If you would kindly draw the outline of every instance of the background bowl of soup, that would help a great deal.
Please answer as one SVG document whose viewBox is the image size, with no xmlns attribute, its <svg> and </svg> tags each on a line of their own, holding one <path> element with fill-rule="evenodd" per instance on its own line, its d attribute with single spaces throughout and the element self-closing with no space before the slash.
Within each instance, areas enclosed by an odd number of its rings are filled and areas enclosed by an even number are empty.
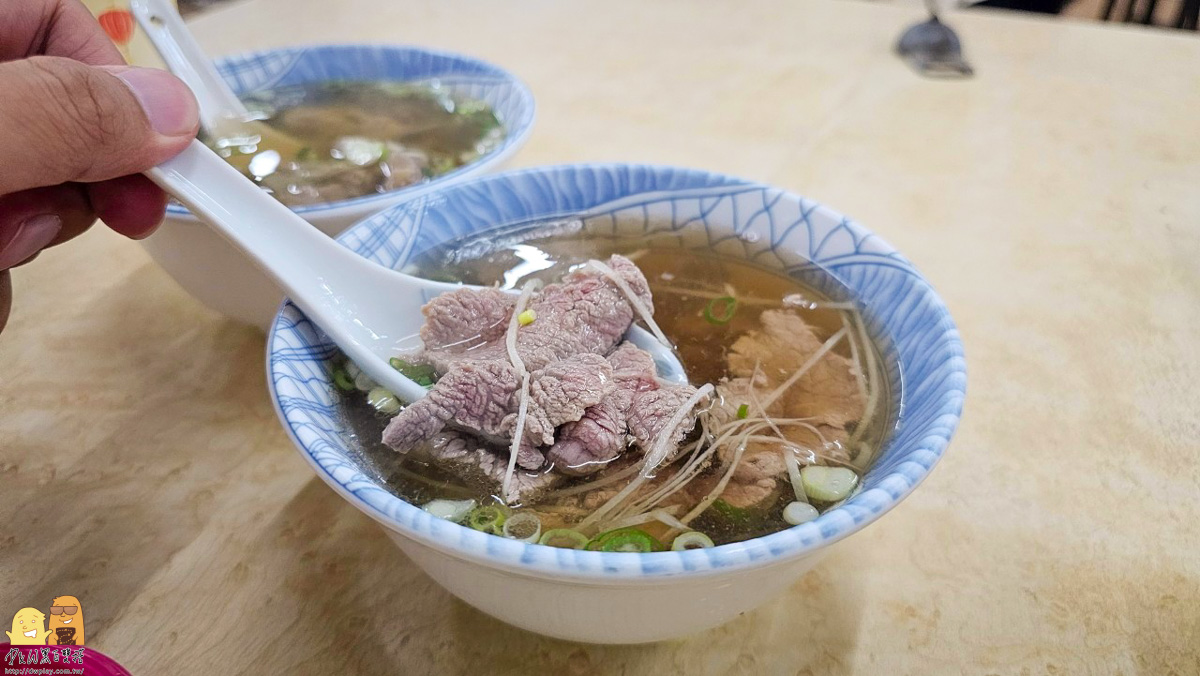
<svg viewBox="0 0 1200 676">
<path fill-rule="evenodd" d="M 336 45 L 286 48 L 230 56 L 215 61 L 219 72 L 239 96 L 250 101 L 252 110 L 266 110 L 268 125 L 278 125 L 303 145 L 298 154 L 311 166 L 282 181 L 277 173 L 259 181 L 267 188 L 282 192 L 294 185 L 293 196 L 283 195 L 298 214 L 326 234 L 335 235 L 351 224 L 390 205 L 504 165 L 527 140 L 536 114 L 532 94 L 520 80 L 501 68 L 473 58 L 413 47 Z M 177 203 L 169 206 L 163 227 L 142 243 L 155 261 L 195 298 L 231 319 L 265 328 L 270 324 L 282 294 L 253 264 Z M 359 176 L 343 172 L 330 178 L 328 169 L 362 156 Z M 406 149 L 432 150 L 413 162 Z M 321 193 L 310 190 L 312 183 L 323 186 Z M 443 108 L 441 119 L 431 116 Z M 310 159 L 326 158 L 322 165 Z"/>
<path fill-rule="evenodd" d="M 861 225 L 806 198 L 773 187 L 702 171 L 639 165 L 573 165 L 512 172 L 477 179 L 405 201 L 354 226 L 338 238 L 341 243 L 377 263 L 401 270 L 455 240 L 497 241 L 513 234 L 570 222 L 562 231 L 685 252 L 698 251 L 751 264 L 794 278 L 826 294 L 856 302 L 871 342 L 878 348 L 889 383 L 886 430 L 858 490 L 808 523 L 704 549 L 634 553 L 561 549 L 491 535 L 436 517 L 403 499 L 386 467 L 394 454 L 355 426 L 351 400 L 334 381 L 341 361 L 337 350 L 294 305 L 284 303 L 268 338 L 268 381 L 280 419 L 302 456 L 337 493 L 380 524 L 401 549 L 433 579 L 473 607 L 519 627 L 558 638 L 601 643 L 636 643 L 669 639 L 716 626 L 776 598 L 816 563 L 828 547 L 875 521 L 910 493 L 939 461 L 958 422 L 965 391 L 965 362 L 957 330 L 940 298 L 905 257 Z"/>
</svg>

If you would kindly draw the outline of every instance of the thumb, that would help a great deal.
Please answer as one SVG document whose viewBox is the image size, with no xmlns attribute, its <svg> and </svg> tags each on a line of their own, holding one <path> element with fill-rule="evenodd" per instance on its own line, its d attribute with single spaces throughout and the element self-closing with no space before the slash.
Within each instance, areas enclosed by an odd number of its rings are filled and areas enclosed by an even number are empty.
<svg viewBox="0 0 1200 676">
<path fill-rule="evenodd" d="M 193 95 L 183 82 L 163 70 L 126 67 L 95 67 L 61 57 L 35 57 L 0 64 L 0 112 L 0 195 L 31 188 L 70 182 L 94 182 L 141 172 L 170 158 L 185 148 L 198 129 L 198 109 Z"/>
</svg>

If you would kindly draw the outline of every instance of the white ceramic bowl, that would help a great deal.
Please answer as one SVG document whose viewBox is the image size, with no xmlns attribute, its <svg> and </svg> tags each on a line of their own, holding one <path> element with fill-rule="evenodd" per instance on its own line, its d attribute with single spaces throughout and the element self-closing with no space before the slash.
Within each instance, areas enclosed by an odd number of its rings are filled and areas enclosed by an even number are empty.
<svg viewBox="0 0 1200 676">
<path fill-rule="evenodd" d="M 438 583 L 471 605 L 508 623 L 547 635 L 586 642 L 637 643 L 672 638 L 715 626 L 777 597 L 815 564 L 827 547 L 881 517 L 920 483 L 940 458 L 958 421 L 965 390 L 965 366 L 958 334 L 941 300 L 907 260 L 864 227 L 807 199 L 774 188 L 708 172 L 633 165 L 586 165 L 535 169 L 481 178 L 399 204 L 349 229 L 338 240 L 370 259 L 396 269 L 434 245 L 472 233 L 533 221 L 578 217 L 590 233 L 650 234 L 669 230 L 681 247 L 709 249 L 774 267 L 845 299 L 845 290 L 860 303 L 870 334 L 881 347 L 894 391 L 892 431 L 857 494 L 809 523 L 763 537 L 701 550 L 636 554 L 568 550 L 523 543 L 478 532 L 432 516 L 389 492 L 355 447 L 338 412 L 339 394 L 330 378 L 337 350 L 291 303 L 283 306 L 268 340 L 270 385 L 280 418 L 305 460 L 344 498 L 380 523 L 401 549 Z"/>
<path fill-rule="evenodd" d="M 346 45 L 301 47 L 257 52 L 223 58 L 216 62 L 217 69 L 238 95 L 267 88 L 339 79 L 433 82 L 450 93 L 481 100 L 490 104 L 508 133 L 500 147 L 473 162 L 430 181 L 382 194 L 294 208 L 303 218 L 328 235 L 336 235 L 350 225 L 393 204 L 503 166 L 529 137 L 535 113 L 534 101 L 527 87 L 507 71 L 476 59 L 412 47 Z M 170 206 L 160 229 L 142 243 L 153 259 L 191 295 L 213 309 L 236 321 L 267 328 L 283 296 L 269 279 L 230 245 L 179 205 Z"/>
</svg>

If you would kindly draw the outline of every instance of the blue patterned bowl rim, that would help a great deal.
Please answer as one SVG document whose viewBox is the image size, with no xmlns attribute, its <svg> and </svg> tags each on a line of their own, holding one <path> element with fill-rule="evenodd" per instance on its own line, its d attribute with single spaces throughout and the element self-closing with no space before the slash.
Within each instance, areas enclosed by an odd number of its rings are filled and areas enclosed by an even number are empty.
<svg viewBox="0 0 1200 676">
<path fill-rule="evenodd" d="M 904 398 L 898 424 L 862 482 L 862 490 L 812 522 L 753 539 L 706 549 L 636 554 L 567 550 L 524 543 L 478 532 L 432 516 L 381 488 L 355 464 L 340 434 L 329 363 L 338 352 L 291 302 L 284 301 L 267 341 L 268 384 L 279 418 L 303 457 L 336 492 L 389 529 L 429 547 L 481 565 L 534 576 L 602 583 L 648 583 L 666 576 L 717 575 L 782 563 L 834 543 L 878 519 L 921 483 L 939 461 L 959 421 L 966 385 L 965 361 L 959 334 L 942 301 L 906 258 L 861 225 L 817 203 L 781 189 L 705 171 L 651 165 L 585 164 L 526 169 L 477 178 L 398 204 L 351 227 L 338 238 L 341 243 L 380 263 L 398 265 L 419 249 L 476 230 L 580 214 L 588 218 L 645 215 L 647 224 L 665 212 L 683 221 L 701 219 L 716 248 L 728 243 L 729 226 L 710 228 L 711 223 L 732 222 L 735 232 L 762 231 L 759 254 L 783 247 L 808 260 L 788 269 L 801 276 L 817 267 L 833 275 L 859 298 L 871 334 L 884 343 L 892 379 L 903 379 Z"/>
<path fill-rule="evenodd" d="M 513 74 L 497 66 L 469 56 L 420 47 L 403 45 L 333 44 L 293 47 L 238 53 L 213 60 L 218 72 L 238 95 L 269 88 L 333 79 L 370 79 L 392 81 L 441 81 L 471 97 L 490 103 L 506 129 L 505 139 L 498 147 L 476 160 L 427 182 L 387 192 L 331 202 L 292 207 L 294 212 L 312 214 L 345 208 L 363 207 L 373 203 L 394 202 L 407 196 L 430 191 L 498 166 L 510 158 L 528 140 L 536 115 L 535 99 L 526 84 Z M 167 211 L 176 216 L 186 216 L 190 213 L 180 205 L 172 203 Z"/>
</svg>

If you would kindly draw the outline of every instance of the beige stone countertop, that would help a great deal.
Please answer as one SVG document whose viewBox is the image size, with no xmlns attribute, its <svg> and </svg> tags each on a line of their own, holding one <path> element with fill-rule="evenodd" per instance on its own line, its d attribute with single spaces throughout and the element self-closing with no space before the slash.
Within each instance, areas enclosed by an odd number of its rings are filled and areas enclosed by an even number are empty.
<svg viewBox="0 0 1200 676">
<path fill-rule="evenodd" d="M 964 421 L 942 462 L 923 485 L 888 516 L 842 544 L 779 601 L 701 636 L 656 645 L 616 647 L 569 644 L 510 628 L 455 600 L 410 564 L 375 525 L 318 480 L 289 444 L 266 396 L 262 335 L 223 320 L 186 296 L 139 248 L 100 228 L 14 272 L 15 314 L 0 340 L 0 596 L 5 614 L 70 593 L 86 607 L 88 642 L 140 674 L 1107 674 L 1200 675 L 1200 78 L 1200 41 L 1194 34 L 1048 20 L 981 11 L 949 15 L 979 76 L 958 82 L 921 80 L 890 53 L 895 38 L 921 11 L 853 1 L 442 0 L 438 2 L 247 0 L 206 13 L 192 23 L 201 42 L 214 54 L 309 42 L 407 42 L 469 53 L 509 68 L 528 82 L 540 103 L 536 130 L 516 165 L 620 159 L 695 166 L 770 182 L 829 204 L 876 230 L 913 260 L 945 298 L 961 329 L 970 374 Z"/>
</svg>

